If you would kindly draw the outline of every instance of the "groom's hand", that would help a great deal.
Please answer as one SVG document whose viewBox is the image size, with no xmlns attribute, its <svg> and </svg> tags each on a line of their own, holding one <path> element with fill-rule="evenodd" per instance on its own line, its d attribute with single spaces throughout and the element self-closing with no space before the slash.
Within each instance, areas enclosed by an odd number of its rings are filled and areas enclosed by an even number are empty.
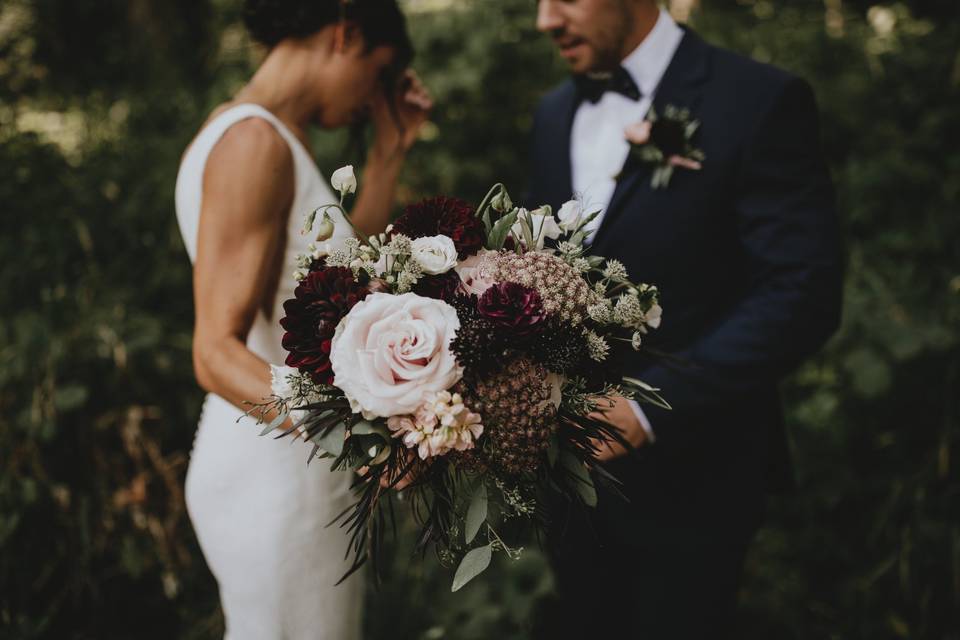
<svg viewBox="0 0 960 640">
<path fill-rule="evenodd" d="M 591 418 L 604 421 L 618 428 L 626 441 L 635 449 L 646 443 L 647 439 L 647 434 L 627 399 L 618 396 L 612 403 L 610 407 L 590 414 Z M 599 461 L 608 461 L 629 453 L 620 443 L 606 440 L 597 440 L 598 451 L 595 456 Z"/>
</svg>

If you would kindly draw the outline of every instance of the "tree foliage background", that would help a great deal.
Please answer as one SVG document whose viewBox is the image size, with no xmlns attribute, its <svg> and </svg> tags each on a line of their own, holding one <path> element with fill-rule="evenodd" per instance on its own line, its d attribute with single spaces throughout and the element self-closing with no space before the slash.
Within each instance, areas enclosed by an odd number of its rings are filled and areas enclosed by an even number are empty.
<svg viewBox="0 0 960 640">
<path fill-rule="evenodd" d="M 192 379 L 190 267 L 173 220 L 173 187 L 180 154 L 210 109 L 238 89 L 257 58 L 238 21 L 240 0 L 5 0 L 0 3 L 0 543 L 0 638 L 208 638 L 222 632 L 214 583 L 204 564 L 184 510 L 182 483 L 201 397 Z M 801 490 L 795 498 L 772 498 L 768 522 L 750 555 L 743 595 L 743 638 L 960 638 L 960 199 L 960 17 L 954 0 L 883 2 L 864 0 L 702 0 L 688 19 L 708 40 L 797 72 L 814 83 L 823 113 L 824 145 L 837 181 L 849 263 L 844 326 L 820 356 L 804 366 L 785 386 Z M 537 97 L 564 73 L 548 42 L 534 31 L 531 0 L 407 0 L 419 70 L 437 98 L 436 114 L 403 177 L 403 199 L 444 191 L 476 200 L 497 179 L 521 189 L 526 175 L 526 136 Z M 367 638 L 523 638 L 529 622 L 550 598 L 551 578 L 542 558 L 531 548 L 522 561 L 501 565 L 454 597 L 432 564 L 395 552 L 394 570 L 379 590 L 371 587 Z M 318 134 L 319 162 L 327 173 L 345 158 L 342 135 Z M 673 2 L 680 14 L 697 3 Z"/>
</svg>

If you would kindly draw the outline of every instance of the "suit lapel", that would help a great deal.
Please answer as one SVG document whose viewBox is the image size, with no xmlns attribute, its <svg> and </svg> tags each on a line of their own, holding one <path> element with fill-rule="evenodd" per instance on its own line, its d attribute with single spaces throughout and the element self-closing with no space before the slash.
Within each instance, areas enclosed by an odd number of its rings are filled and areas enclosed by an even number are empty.
<svg viewBox="0 0 960 640">
<path fill-rule="evenodd" d="M 541 146 L 542 152 L 538 161 L 546 168 L 544 175 L 551 177 L 545 183 L 547 190 L 545 202 L 556 208 L 571 197 L 573 190 L 570 146 L 572 125 L 578 102 L 575 88 L 572 81 L 568 81 L 556 97 L 556 104 L 546 111 L 546 115 L 550 118 L 547 129 L 549 133 L 545 144 Z M 538 206 L 544 203 L 534 203 Z"/>
<path fill-rule="evenodd" d="M 653 105 L 658 113 L 662 113 L 666 105 L 670 104 L 691 109 L 693 117 L 697 117 L 697 108 L 699 103 L 701 86 L 708 75 L 708 46 L 688 27 L 683 27 L 685 33 L 654 95 Z M 647 165 L 643 165 L 630 154 L 620 174 L 614 192 L 594 241 L 594 247 L 600 241 L 612 224 L 622 213 L 629 198 L 638 188 L 650 190 L 649 179 L 652 169 Z"/>
</svg>

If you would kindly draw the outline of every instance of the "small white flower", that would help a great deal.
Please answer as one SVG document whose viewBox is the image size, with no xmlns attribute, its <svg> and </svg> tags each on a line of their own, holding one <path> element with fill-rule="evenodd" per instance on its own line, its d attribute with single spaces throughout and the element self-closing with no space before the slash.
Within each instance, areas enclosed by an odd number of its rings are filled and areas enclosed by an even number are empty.
<svg viewBox="0 0 960 640">
<path fill-rule="evenodd" d="M 349 193 L 354 193 L 357 188 L 357 180 L 352 165 L 347 165 L 336 170 L 331 177 L 331 184 L 334 189 L 340 193 L 342 197 Z"/>
<path fill-rule="evenodd" d="M 613 280 L 623 280 L 627 278 L 627 271 L 623 263 L 615 259 L 607 260 L 603 273 L 604 277 Z"/>
<path fill-rule="evenodd" d="M 639 351 L 641 347 L 642 341 L 642 334 L 639 332 L 634 332 L 632 336 L 631 345 L 633 349 Z"/>
<path fill-rule="evenodd" d="M 411 252 L 414 259 L 426 274 L 437 275 L 447 272 L 457 264 L 457 251 L 452 239 L 444 235 L 417 238 L 411 242 Z"/>
<path fill-rule="evenodd" d="M 643 312 L 638 297 L 628 293 L 620 296 L 617 301 L 614 310 L 614 318 L 617 323 L 629 327 L 634 327 L 643 322 Z"/>
<path fill-rule="evenodd" d="M 553 215 L 549 213 L 548 209 L 542 207 L 531 211 L 522 208 L 518 209 L 518 219 L 511 229 L 511 233 L 523 243 L 524 237 L 522 226 L 524 220 L 528 224 L 535 242 L 536 246 L 528 249 L 542 250 L 546 239 L 556 239 L 562 234 L 562 230 L 558 225 Z"/>
<path fill-rule="evenodd" d="M 594 321 L 601 324 L 605 324 L 611 322 L 613 318 L 613 310 L 611 302 L 605 299 L 606 300 L 587 306 L 587 315 Z"/>
<path fill-rule="evenodd" d="M 600 362 L 604 361 L 608 356 L 610 349 L 609 345 L 603 337 L 588 329 L 585 333 L 589 355 L 594 360 Z"/>
<path fill-rule="evenodd" d="M 646 313 L 644 316 L 644 323 L 648 326 L 654 329 L 658 328 L 660 326 L 662 317 L 662 307 L 658 304 L 654 304 Z"/>
<path fill-rule="evenodd" d="M 590 271 L 591 267 L 589 261 L 585 258 L 575 258 L 571 263 L 571 266 L 578 271 L 582 273 L 586 273 Z"/>
<path fill-rule="evenodd" d="M 559 227 L 564 231 L 569 232 L 575 230 L 581 219 L 583 211 L 582 203 L 577 199 L 573 199 L 564 203 L 557 212 L 557 217 L 559 220 Z"/>
</svg>

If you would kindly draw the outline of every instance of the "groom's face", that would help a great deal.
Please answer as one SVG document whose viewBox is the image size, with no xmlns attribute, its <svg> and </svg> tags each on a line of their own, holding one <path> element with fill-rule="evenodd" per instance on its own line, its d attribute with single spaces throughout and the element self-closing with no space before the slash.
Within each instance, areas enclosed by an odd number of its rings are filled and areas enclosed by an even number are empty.
<svg viewBox="0 0 960 640">
<path fill-rule="evenodd" d="M 624 46 L 632 25 L 633 16 L 632 5 L 635 0 L 538 0 L 537 29 L 551 36 L 575 74 L 611 69 L 621 62 Z"/>
</svg>

